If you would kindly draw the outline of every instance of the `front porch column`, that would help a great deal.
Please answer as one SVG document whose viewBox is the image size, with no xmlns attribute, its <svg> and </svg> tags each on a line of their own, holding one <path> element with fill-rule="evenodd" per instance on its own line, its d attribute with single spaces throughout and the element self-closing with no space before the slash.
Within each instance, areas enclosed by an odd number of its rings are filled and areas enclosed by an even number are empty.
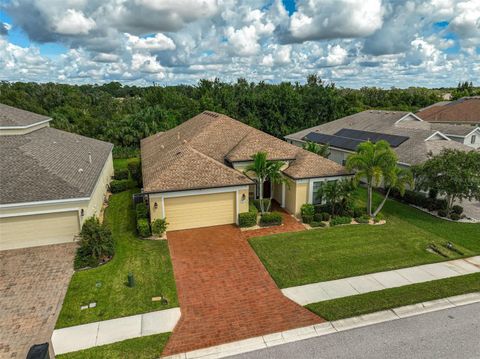
<svg viewBox="0 0 480 359">
<path fill-rule="evenodd" d="M 285 203 L 286 187 L 285 189 L 286 185 L 285 182 L 282 182 L 282 186 L 281 203 L 281 207 L 284 208 L 285 208 Z"/>
</svg>

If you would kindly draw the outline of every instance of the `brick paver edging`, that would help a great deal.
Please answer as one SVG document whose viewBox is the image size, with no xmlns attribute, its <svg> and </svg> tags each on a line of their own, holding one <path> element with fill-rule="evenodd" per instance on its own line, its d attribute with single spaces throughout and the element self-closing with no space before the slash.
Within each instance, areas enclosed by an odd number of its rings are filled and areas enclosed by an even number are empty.
<svg viewBox="0 0 480 359">
<path fill-rule="evenodd" d="M 295 302 L 303 306 L 313 303 L 376 291 L 391 288 L 447 278 L 480 272 L 480 256 L 473 257 L 411 267 L 396 270 L 374 273 L 365 275 L 315 283 L 282 289 L 282 293 Z"/>
<path fill-rule="evenodd" d="M 169 356 L 161 357 L 164 359 L 188 359 L 201 358 L 216 359 L 268 348 L 274 346 L 340 332 L 361 327 L 423 314 L 436 311 L 480 302 L 480 292 L 466 294 L 405 306 L 346 319 L 322 323 L 314 325 L 267 335 L 255 337 L 235 342 Z"/>
</svg>

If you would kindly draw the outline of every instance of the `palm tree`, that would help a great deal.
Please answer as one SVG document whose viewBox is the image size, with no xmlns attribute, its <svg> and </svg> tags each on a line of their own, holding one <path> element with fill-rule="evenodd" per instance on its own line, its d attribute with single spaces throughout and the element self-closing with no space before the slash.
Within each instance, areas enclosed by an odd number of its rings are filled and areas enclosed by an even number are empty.
<svg viewBox="0 0 480 359">
<path fill-rule="evenodd" d="M 398 189 L 403 196 L 407 184 L 413 185 L 413 177 L 410 171 L 401 169 L 397 165 L 397 158 L 396 154 L 391 148 L 388 142 L 382 140 L 375 143 L 368 141 L 361 143 L 357 148 L 357 152 L 347 157 L 346 167 L 351 170 L 356 170 L 355 178 L 357 182 L 362 179 L 365 179 L 367 186 L 367 212 L 369 216 L 373 217 L 377 215 L 383 207 L 392 188 Z M 372 213 L 372 200 L 373 188 L 379 186 L 383 181 L 385 188 L 388 188 L 384 198 L 376 210 Z"/>
<path fill-rule="evenodd" d="M 331 207 L 331 214 L 335 216 L 335 209 L 337 204 L 341 204 L 341 206 L 346 206 L 352 202 L 352 197 L 356 186 L 354 182 L 350 179 L 342 179 L 344 180 L 334 181 L 322 182 L 316 193 L 317 199 L 321 201 L 325 200 Z"/>
<path fill-rule="evenodd" d="M 311 141 L 308 141 L 303 145 L 303 149 L 321 156 L 327 159 L 330 155 L 330 151 L 329 146 L 330 145 L 326 144 L 321 145 L 319 144 Z"/>
<path fill-rule="evenodd" d="M 270 202 L 266 210 L 264 207 L 263 194 L 264 184 L 268 179 L 273 183 L 281 183 L 286 182 L 286 179 L 282 176 L 281 172 L 281 168 L 285 163 L 281 161 L 271 161 L 267 160 L 267 156 L 268 156 L 266 152 L 259 152 L 252 156 L 253 163 L 247 166 L 244 170 L 244 174 L 250 173 L 255 175 L 255 180 L 258 182 L 259 191 L 260 209 L 262 214 L 269 210 L 270 205 L 271 201 L 271 195 L 270 198 Z"/>
</svg>

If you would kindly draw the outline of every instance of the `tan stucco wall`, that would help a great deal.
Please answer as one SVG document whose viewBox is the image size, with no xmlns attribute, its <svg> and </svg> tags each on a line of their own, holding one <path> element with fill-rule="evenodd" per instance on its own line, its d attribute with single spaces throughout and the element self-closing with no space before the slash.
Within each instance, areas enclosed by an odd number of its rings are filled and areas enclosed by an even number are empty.
<svg viewBox="0 0 480 359">
<path fill-rule="evenodd" d="M 84 215 L 82 219 L 82 223 L 86 219 L 92 216 L 97 216 L 100 214 L 108 187 L 109 184 L 114 173 L 113 160 L 112 153 L 110 153 L 102 171 L 90 200 L 86 208 L 84 208 Z"/>
<path fill-rule="evenodd" d="M 285 209 L 289 212 L 293 214 L 295 213 L 296 209 L 296 185 L 295 181 L 291 180 L 288 180 L 288 182 L 285 186 L 285 192 L 286 190 L 285 197 Z"/>
<path fill-rule="evenodd" d="M 272 185 L 273 189 L 273 197 L 281 206 L 282 202 L 282 184 L 280 183 L 276 183 Z"/>
<path fill-rule="evenodd" d="M 239 205 L 238 213 L 241 213 L 248 212 L 249 208 L 249 190 L 247 189 L 243 190 L 239 190 L 238 193 L 238 207 Z M 242 196 L 245 195 L 245 199 L 246 200 L 242 201 Z"/>
<path fill-rule="evenodd" d="M 300 216 L 300 210 L 302 205 L 308 202 L 308 183 L 298 183 L 297 181 L 296 188 L 296 205 L 294 214 L 298 217 Z"/>
<path fill-rule="evenodd" d="M 162 194 L 150 194 L 149 197 L 150 217 L 152 222 L 156 219 L 160 218 L 160 219 L 164 217 L 163 215 L 162 208 Z M 157 203 L 157 207 L 155 210 L 155 203 Z"/>
</svg>

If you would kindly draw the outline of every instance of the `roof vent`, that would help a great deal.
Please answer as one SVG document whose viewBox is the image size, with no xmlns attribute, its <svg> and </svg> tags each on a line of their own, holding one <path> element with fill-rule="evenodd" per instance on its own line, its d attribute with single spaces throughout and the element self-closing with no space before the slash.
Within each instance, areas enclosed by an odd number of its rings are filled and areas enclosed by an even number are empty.
<svg viewBox="0 0 480 359">
<path fill-rule="evenodd" d="M 184 138 L 183 143 L 186 144 L 187 142 L 186 138 L 185 140 Z"/>
<path fill-rule="evenodd" d="M 177 139 L 180 140 L 180 132 L 178 132 L 177 135 Z"/>
<path fill-rule="evenodd" d="M 163 144 L 160 146 L 162 150 L 163 148 L 164 150 L 165 146 Z"/>
<path fill-rule="evenodd" d="M 83 171 L 82 167 L 81 169 L 80 167 L 78 170 L 79 173 L 82 173 Z"/>
<path fill-rule="evenodd" d="M 92 161 L 92 157 L 91 152 L 88 153 L 89 162 L 91 165 Z"/>
</svg>

